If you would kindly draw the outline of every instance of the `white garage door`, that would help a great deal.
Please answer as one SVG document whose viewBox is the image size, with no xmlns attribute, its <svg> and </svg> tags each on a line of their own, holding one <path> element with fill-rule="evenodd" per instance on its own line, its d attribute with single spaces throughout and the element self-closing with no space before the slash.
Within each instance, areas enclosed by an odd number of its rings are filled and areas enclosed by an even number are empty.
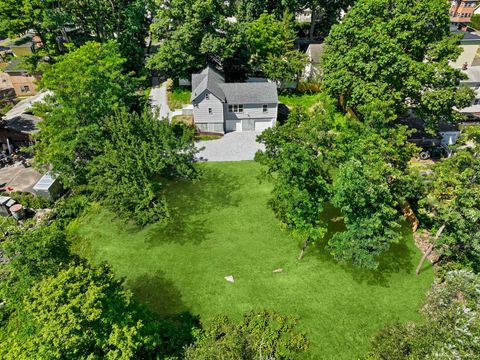
<svg viewBox="0 0 480 360">
<path fill-rule="evenodd" d="M 258 119 L 260 120 L 255 120 L 255 131 L 260 132 L 265 130 L 266 129 L 271 127 L 272 125 L 272 120 L 270 119 Z"/>
<path fill-rule="evenodd" d="M 226 130 L 227 132 L 236 131 L 242 131 L 242 127 L 241 122 L 240 120 L 227 120 L 226 123 Z"/>
</svg>

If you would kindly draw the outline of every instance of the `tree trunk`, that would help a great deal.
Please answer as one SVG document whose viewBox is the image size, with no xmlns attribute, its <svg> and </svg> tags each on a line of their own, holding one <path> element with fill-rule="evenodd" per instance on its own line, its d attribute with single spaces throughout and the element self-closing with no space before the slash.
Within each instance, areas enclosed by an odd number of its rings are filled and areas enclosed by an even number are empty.
<svg viewBox="0 0 480 360">
<path fill-rule="evenodd" d="M 309 32 L 309 39 L 311 42 L 314 38 L 314 34 L 316 22 L 317 16 L 317 11 L 315 7 L 313 6 L 312 6 L 311 20 Z"/>
<path fill-rule="evenodd" d="M 430 254 L 431 254 L 435 247 L 436 243 L 436 242 L 441 235 L 444 230 L 446 225 L 444 223 L 439 229 L 436 234 L 431 245 L 424 254 L 419 263 L 416 269 L 416 274 L 419 275 L 421 268 L 422 268 L 425 261 Z"/>
<path fill-rule="evenodd" d="M 302 260 L 304 256 L 304 254 L 309 242 L 309 239 L 306 239 L 304 243 L 298 258 L 298 260 Z"/>
</svg>

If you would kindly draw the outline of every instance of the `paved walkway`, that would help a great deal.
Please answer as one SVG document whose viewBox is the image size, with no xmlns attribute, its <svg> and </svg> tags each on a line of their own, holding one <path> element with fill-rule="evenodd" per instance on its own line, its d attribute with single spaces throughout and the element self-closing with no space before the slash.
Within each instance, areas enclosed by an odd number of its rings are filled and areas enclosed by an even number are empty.
<svg viewBox="0 0 480 360">
<path fill-rule="evenodd" d="M 161 84 L 159 82 L 159 78 L 152 78 L 152 87 L 149 98 L 149 103 L 153 111 L 158 110 L 158 115 L 159 119 L 170 118 L 171 112 L 168 105 L 167 94 L 167 90 L 166 81 Z"/>
<path fill-rule="evenodd" d="M 255 153 L 259 150 L 265 150 L 264 145 L 257 143 L 255 138 L 260 134 L 257 132 L 232 132 L 227 134 L 219 140 L 203 141 L 197 142 L 197 148 L 205 148 L 196 156 L 202 161 L 216 162 L 225 161 L 234 161 L 253 160 Z"/>
</svg>

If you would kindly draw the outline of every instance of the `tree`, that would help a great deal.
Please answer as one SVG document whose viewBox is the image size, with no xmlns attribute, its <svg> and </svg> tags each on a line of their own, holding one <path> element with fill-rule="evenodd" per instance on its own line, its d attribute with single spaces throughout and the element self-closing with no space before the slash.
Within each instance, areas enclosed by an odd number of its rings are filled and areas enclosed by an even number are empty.
<svg viewBox="0 0 480 360">
<path fill-rule="evenodd" d="M 244 37 L 237 24 L 228 22 L 229 7 L 221 0 L 172 0 L 169 4 L 158 8 L 152 26 L 152 34 L 161 41 L 160 47 L 156 53 L 149 57 L 147 65 L 150 69 L 157 70 L 162 74 L 175 78 L 189 78 L 192 72 L 200 70 L 208 63 L 213 63 L 219 65 L 226 63 L 233 63 L 241 68 L 248 62 L 248 54 L 244 52 L 246 47 Z"/>
<path fill-rule="evenodd" d="M 286 124 L 265 131 L 257 137 L 259 142 L 265 144 L 265 151 L 256 153 L 255 160 L 265 166 L 265 172 L 262 177 L 270 179 L 273 183 L 272 197 L 269 203 L 277 217 L 295 238 L 303 242 L 302 250 L 299 257 L 301 259 L 309 243 L 321 239 L 326 232 L 326 224 L 322 217 L 324 205 L 330 197 L 331 167 L 330 159 L 325 150 L 332 147 L 333 139 L 332 130 L 335 116 L 331 104 L 325 101 L 325 109 L 318 108 L 315 116 L 311 116 L 300 109 L 294 109 L 290 115 Z"/>
<path fill-rule="evenodd" d="M 311 14 L 309 34 L 310 41 L 314 39 L 319 24 L 321 25 L 320 29 L 324 34 L 328 34 L 332 25 L 336 23 L 341 16 L 342 12 L 346 12 L 348 8 L 354 4 L 355 0 L 299 0 L 299 7 L 303 9 L 307 8 L 311 10 Z"/>
<path fill-rule="evenodd" d="M 425 318 L 423 323 L 417 324 L 413 323 L 389 325 L 376 335 L 373 341 L 372 350 L 367 359 L 386 359 L 390 360 L 417 359 L 475 359 L 480 351 L 480 318 L 479 313 L 480 295 L 480 276 L 463 270 L 449 272 L 442 282 L 437 282 L 429 294 L 423 308 L 422 312 Z"/>
<path fill-rule="evenodd" d="M 267 311 L 257 313 L 250 313 L 244 316 L 240 322 L 236 322 L 224 316 L 216 318 L 206 324 L 202 330 L 197 330 L 195 343 L 187 348 L 185 358 L 189 360 L 204 359 L 243 359 L 247 360 L 254 359 L 292 359 L 299 353 L 307 349 L 308 343 L 303 334 L 295 332 L 296 321 L 292 318 Z"/>
<path fill-rule="evenodd" d="M 285 124 L 265 131 L 258 137 L 258 141 L 265 144 L 265 151 L 257 153 L 256 160 L 266 166 L 264 177 L 271 179 L 274 186 L 270 204 L 276 215 L 285 227 L 290 230 L 294 238 L 301 239 L 303 243 L 301 258 L 308 244 L 322 239 L 326 231 L 327 219 L 323 213 L 325 203 L 331 202 L 341 210 L 347 230 L 337 233 L 329 242 L 328 250 L 339 260 L 348 261 L 359 267 L 376 268 L 381 254 L 388 250 L 391 244 L 399 240 L 399 216 L 397 208 L 405 199 L 408 194 L 403 178 L 414 149 L 407 141 L 407 130 L 401 127 L 381 130 L 375 129 L 349 116 L 344 116 L 336 112 L 331 100 L 324 98 L 311 113 L 300 109 L 293 110 Z"/>
<path fill-rule="evenodd" d="M 48 0 L 28 0 L 12 1 L 8 0 L 0 3 L 0 29 L 13 35 L 21 34 L 32 29 L 42 40 L 44 47 L 43 51 L 50 55 L 67 52 L 66 43 L 74 44 L 77 48 L 88 41 L 106 42 L 110 40 L 119 40 L 121 55 L 128 60 L 124 65 L 126 69 L 139 71 L 143 62 L 144 51 L 146 46 L 145 39 L 147 37 L 149 24 L 148 13 L 153 10 L 153 0 L 103 0 L 86 2 L 63 0 L 58 1 Z"/>
<path fill-rule="evenodd" d="M 340 209 L 344 218 L 346 230 L 335 234 L 329 242 L 329 248 L 335 259 L 343 261 L 351 261 L 357 267 L 375 269 L 378 265 L 378 257 L 389 249 L 392 243 L 398 243 L 402 236 L 399 230 L 401 228 L 400 219 L 397 208 L 398 200 L 392 192 L 392 188 L 388 182 L 392 175 L 392 167 L 379 159 L 372 159 L 367 163 L 363 163 L 357 159 L 353 158 L 340 165 L 333 184 L 333 205 Z"/>
<path fill-rule="evenodd" d="M 294 13 L 298 4 L 296 0 L 240 0 L 237 6 L 236 13 L 240 21 L 244 22 L 248 22 L 253 21 L 257 19 L 265 12 L 275 15 L 280 20 L 285 12 Z"/>
<path fill-rule="evenodd" d="M 61 270 L 54 276 L 47 277 L 35 284 L 23 302 L 23 306 L 14 319 L 10 320 L 7 334 L 3 335 L 1 351 L 3 359 L 17 359 L 21 358 L 46 359 L 78 358 L 85 359 L 125 359 L 153 357 L 159 343 L 158 336 L 150 332 L 148 321 L 142 309 L 132 300 L 130 292 L 122 288 L 121 281 L 115 279 L 114 275 L 108 266 L 103 265 L 97 268 L 80 265 Z"/>
<path fill-rule="evenodd" d="M 386 123 L 411 108 L 421 118 L 425 120 L 429 128 L 436 128 L 440 119 L 447 122 L 456 121 L 460 115 L 455 109 L 468 106 L 473 98 L 472 90 L 458 86 L 464 76 L 461 71 L 451 68 L 448 62 L 457 58 L 460 53 L 458 38 L 450 34 L 448 13 L 449 3 L 445 1 L 435 1 L 423 0 L 412 2 L 408 0 L 393 1 L 389 0 L 358 0 L 339 25 L 335 25 L 327 38 L 323 61 L 324 88 L 332 96 L 340 100 L 344 108 L 350 108 L 363 120 L 367 121 L 381 113 Z"/>
<path fill-rule="evenodd" d="M 278 85 L 283 82 L 298 82 L 304 71 L 308 61 L 306 54 L 296 50 L 291 50 L 280 56 L 268 56 L 262 67 L 263 73 L 267 78 L 276 81 Z"/>
<path fill-rule="evenodd" d="M 480 201 L 480 158 L 478 152 L 479 143 L 474 140 L 478 135 L 478 131 L 473 133 L 461 142 L 469 142 L 474 147 L 464 147 L 455 152 L 450 158 L 441 160 L 434 166 L 432 175 L 427 179 L 430 185 L 426 194 L 419 202 L 419 215 L 426 229 L 433 233 L 442 227 L 442 234 L 432 243 L 432 247 L 441 257 L 441 262 L 456 261 L 473 270 L 480 271 L 480 235 L 478 230 L 480 226 L 480 211 L 477 206 Z"/>
<path fill-rule="evenodd" d="M 269 57 L 279 57 L 283 55 L 293 47 L 293 43 L 295 39 L 295 33 L 293 29 L 293 17 L 287 13 L 284 14 L 281 20 L 277 20 L 273 14 L 263 13 L 257 20 L 247 23 L 245 31 L 247 37 L 252 58 L 251 60 L 254 67 L 261 67 Z"/>
<path fill-rule="evenodd" d="M 118 43 L 110 42 L 104 44 L 89 42 L 78 49 L 59 58 L 58 62 L 47 68 L 41 81 L 42 86 L 53 92 L 52 96 L 47 96 L 45 102 L 37 106 L 36 113 L 44 117 L 38 137 L 38 141 L 34 147 L 36 162 L 41 165 L 51 166 L 53 171 L 59 174 L 60 179 L 67 187 L 72 185 L 85 183 L 87 174 L 87 162 L 101 151 L 101 144 L 104 136 L 100 123 L 102 118 L 113 113 L 114 110 L 132 106 L 134 102 L 135 81 L 131 76 L 124 74 L 123 67 L 125 60 L 120 56 Z"/>
<path fill-rule="evenodd" d="M 473 14 L 472 19 L 471 17 L 471 22 L 470 26 L 475 29 L 480 29 L 480 14 Z"/>
<path fill-rule="evenodd" d="M 150 112 L 146 111 L 140 115 L 121 111 L 112 116 L 106 118 L 102 124 L 109 134 L 100 155 L 95 158 L 89 166 L 93 186 L 92 190 L 95 197 L 99 199 L 121 217 L 128 220 L 132 219 L 142 225 L 162 219 L 168 216 L 168 208 L 162 192 L 165 182 L 170 179 L 191 179 L 196 177 L 197 172 L 194 166 L 194 157 L 197 151 L 193 141 L 193 131 L 182 124 L 171 125 L 168 121 L 157 121 Z"/>
</svg>

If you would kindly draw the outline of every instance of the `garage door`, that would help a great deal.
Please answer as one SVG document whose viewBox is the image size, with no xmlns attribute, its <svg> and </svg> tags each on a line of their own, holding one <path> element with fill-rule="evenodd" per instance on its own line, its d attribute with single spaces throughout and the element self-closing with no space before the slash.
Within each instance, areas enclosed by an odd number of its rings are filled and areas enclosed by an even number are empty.
<svg viewBox="0 0 480 360">
<path fill-rule="evenodd" d="M 239 120 L 227 120 L 226 123 L 226 130 L 227 132 L 236 131 L 240 131 L 242 130 L 241 125 L 241 121 Z"/>
<path fill-rule="evenodd" d="M 266 129 L 271 127 L 272 123 L 271 119 L 258 119 L 260 120 L 255 120 L 255 131 L 260 132 L 265 130 Z"/>
</svg>

